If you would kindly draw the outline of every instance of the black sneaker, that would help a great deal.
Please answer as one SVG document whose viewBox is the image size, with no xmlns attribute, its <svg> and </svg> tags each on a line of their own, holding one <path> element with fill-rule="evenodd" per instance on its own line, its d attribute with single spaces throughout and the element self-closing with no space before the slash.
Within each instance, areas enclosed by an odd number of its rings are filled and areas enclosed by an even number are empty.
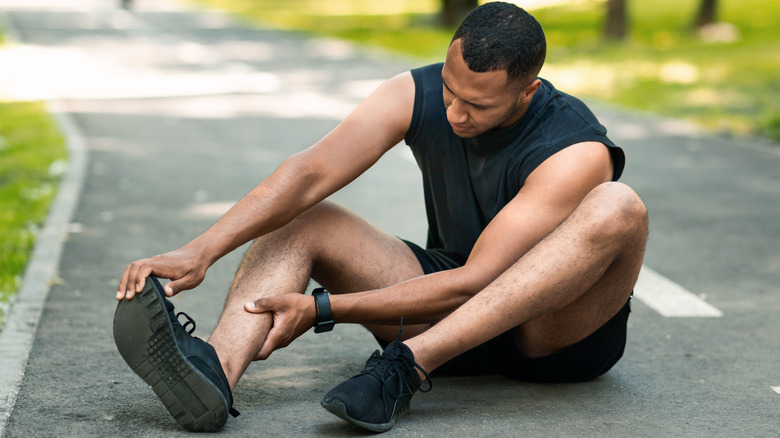
<svg viewBox="0 0 780 438">
<path fill-rule="evenodd" d="M 188 431 L 218 432 L 225 424 L 229 413 L 235 417 L 239 413 L 232 408 L 233 400 L 231 390 L 214 347 L 204 341 L 191 335 L 195 328 L 195 322 L 184 313 L 174 314 L 174 306 L 165 296 L 157 278 L 149 276 L 142 292 L 133 299 L 120 301 L 117 307 L 114 319 L 114 339 L 120 354 L 134 372 L 149 384 L 173 417 Z M 176 316 L 183 316 L 188 320 L 183 327 Z M 185 329 L 192 324 L 190 331 Z"/>
<path fill-rule="evenodd" d="M 408 413 L 412 395 L 418 390 L 428 392 L 432 387 L 432 383 L 426 372 L 415 362 L 412 351 L 403 343 L 396 341 L 389 344 L 381 356 L 376 350 L 367 361 L 365 370 L 337 386 L 327 393 L 320 403 L 324 408 L 339 417 L 353 424 L 375 432 L 383 432 L 392 428 L 396 420 Z M 428 385 L 427 389 L 420 389 L 421 382 L 416 369 L 420 369 L 426 377 Z"/>
</svg>

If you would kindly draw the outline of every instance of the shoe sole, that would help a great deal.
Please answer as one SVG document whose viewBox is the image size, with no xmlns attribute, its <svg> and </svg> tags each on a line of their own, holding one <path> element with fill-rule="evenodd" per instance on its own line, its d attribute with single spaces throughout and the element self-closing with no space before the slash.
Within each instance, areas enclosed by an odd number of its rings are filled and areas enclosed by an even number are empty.
<svg viewBox="0 0 780 438">
<path fill-rule="evenodd" d="M 397 420 L 408 414 L 409 410 L 409 404 L 402 404 L 398 409 L 393 417 L 388 423 L 368 423 L 353 418 L 347 413 L 346 406 L 339 400 L 334 400 L 328 401 L 322 400 L 321 405 L 323 408 L 342 419 L 352 424 L 373 432 L 385 432 L 391 429 Z"/>
<path fill-rule="evenodd" d="M 147 279 L 145 289 L 132 300 L 123 300 L 118 304 L 114 319 L 113 329 L 115 342 L 120 354 L 133 371 L 151 387 L 169 412 L 179 424 L 189 431 L 215 432 L 221 429 L 226 422 L 228 413 L 227 402 L 219 389 L 185 357 L 176 344 L 173 329 L 161 295 L 151 279 Z"/>
</svg>

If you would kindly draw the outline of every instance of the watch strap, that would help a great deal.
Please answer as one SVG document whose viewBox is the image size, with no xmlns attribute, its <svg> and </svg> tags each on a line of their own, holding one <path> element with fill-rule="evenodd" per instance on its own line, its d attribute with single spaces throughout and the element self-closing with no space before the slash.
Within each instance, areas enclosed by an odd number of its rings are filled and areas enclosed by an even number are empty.
<svg viewBox="0 0 780 438">
<path fill-rule="evenodd" d="M 315 301 L 315 305 L 316 317 L 314 325 L 314 333 L 320 333 L 330 331 L 332 330 L 335 324 L 331 308 L 329 297 L 329 293 L 322 287 L 314 289 L 313 294 Z"/>
</svg>

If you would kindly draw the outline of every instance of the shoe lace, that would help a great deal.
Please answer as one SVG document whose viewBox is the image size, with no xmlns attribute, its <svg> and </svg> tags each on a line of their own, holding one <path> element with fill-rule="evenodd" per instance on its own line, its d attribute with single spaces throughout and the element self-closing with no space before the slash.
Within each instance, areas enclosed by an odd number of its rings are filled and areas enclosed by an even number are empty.
<svg viewBox="0 0 780 438">
<path fill-rule="evenodd" d="M 426 371 L 417 363 L 412 359 L 405 356 L 399 355 L 389 358 L 385 355 L 379 355 L 376 351 L 368 361 L 371 365 L 361 373 L 372 376 L 380 382 L 384 382 L 389 377 L 395 377 L 398 390 L 398 394 L 389 394 L 395 399 L 402 398 L 405 388 L 411 393 L 415 391 L 407 382 L 407 374 L 414 373 L 418 370 L 425 376 L 425 382 L 427 382 L 427 388 L 416 388 L 421 392 L 426 393 L 432 389 L 432 380 Z M 402 334 L 403 319 L 402 319 L 396 339 L 396 342 L 400 342 L 401 332 Z"/>
<path fill-rule="evenodd" d="M 176 316 L 177 322 L 181 316 L 185 317 L 187 321 L 182 325 L 183 329 L 189 334 L 191 334 L 195 331 L 196 327 L 196 324 L 193 318 L 190 317 L 190 316 L 183 312 L 180 312 L 176 314 Z M 191 325 L 191 329 L 187 328 Z"/>
</svg>

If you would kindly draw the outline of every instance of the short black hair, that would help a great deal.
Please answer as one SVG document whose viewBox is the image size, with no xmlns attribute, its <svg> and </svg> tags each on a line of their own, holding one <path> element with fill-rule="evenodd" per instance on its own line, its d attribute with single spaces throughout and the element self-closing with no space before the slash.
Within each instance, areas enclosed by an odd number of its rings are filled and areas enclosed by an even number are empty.
<svg viewBox="0 0 780 438">
<path fill-rule="evenodd" d="M 534 17 L 517 5 L 503 2 L 490 2 L 478 7 L 469 13 L 453 35 L 452 43 L 460 38 L 463 59 L 470 70 L 475 72 L 506 71 L 510 82 L 529 82 L 534 79 L 541 69 L 546 55 L 546 40 L 541 26 Z"/>
</svg>

